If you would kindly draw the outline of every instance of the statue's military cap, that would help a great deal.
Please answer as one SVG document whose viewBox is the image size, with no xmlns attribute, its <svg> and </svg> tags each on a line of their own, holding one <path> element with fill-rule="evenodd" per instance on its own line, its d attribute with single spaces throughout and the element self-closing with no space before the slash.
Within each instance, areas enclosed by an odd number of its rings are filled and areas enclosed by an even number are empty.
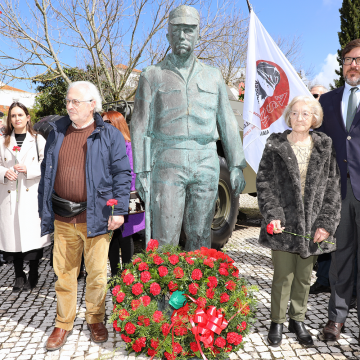
<svg viewBox="0 0 360 360">
<path fill-rule="evenodd" d="M 193 7 L 188 6 L 184 5 L 180 5 L 180 6 L 172 10 L 169 15 L 169 24 L 176 25 L 180 24 L 193 25 L 199 25 L 200 21 L 200 17 L 198 11 Z"/>
</svg>

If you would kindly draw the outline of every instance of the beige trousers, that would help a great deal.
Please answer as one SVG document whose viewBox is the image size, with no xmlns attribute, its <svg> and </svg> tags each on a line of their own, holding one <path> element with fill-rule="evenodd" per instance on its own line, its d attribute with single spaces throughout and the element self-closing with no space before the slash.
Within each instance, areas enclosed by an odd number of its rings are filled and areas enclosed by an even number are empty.
<svg viewBox="0 0 360 360">
<path fill-rule="evenodd" d="M 55 220 L 53 260 L 54 270 L 58 278 L 55 284 L 55 288 L 57 299 L 57 313 L 55 326 L 68 331 L 72 329 L 76 314 L 77 300 L 77 279 L 80 269 L 82 252 L 84 252 L 85 265 L 87 273 L 85 298 L 86 306 L 85 318 L 87 323 L 91 324 L 103 322 L 105 313 L 105 301 L 107 282 L 107 262 L 109 247 L 109 235 L 105 234 L 90 238 L 86 237 L 87 231 L 87 227 L 86 223 L 74 224 L 70 224 Z"/>
</svg>

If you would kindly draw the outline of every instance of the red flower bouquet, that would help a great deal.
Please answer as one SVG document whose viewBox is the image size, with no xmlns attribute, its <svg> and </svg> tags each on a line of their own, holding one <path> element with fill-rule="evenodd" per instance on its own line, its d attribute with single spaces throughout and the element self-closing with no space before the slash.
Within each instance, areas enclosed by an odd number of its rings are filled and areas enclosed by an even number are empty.
<svg viewBox="0 0 360 360">
<path fill-rule="evenodd" d="M 238 350 L 243 347 L 243 339 L 248 333 L 251 326 L 254 322 L 255 302 L 253 294 L 253 288 L 248 286 L 245 280 L 239 277 L 239 271 L 229 256 L 217 250 L 204 248 L 191 252 L 182 252 L 179 247 L 163 247 L 160 251 L 157 240 L 150 240 L 145 253 L 137 255 L 121 274 L 113 278 L 111 284 L 114 306 L 111 321 L 115 330 L 120 333 L 129 353 L 144 354 L 152 358 L 181 359 L 195 357 L 209 359 L 217 359 L 228 358 L 229 352 Z M 180 308 L 161 308 L 164 298 L 180 296 L 180 302 L 169 302 L 174 306 L 180 306 Z"/>
</svg>

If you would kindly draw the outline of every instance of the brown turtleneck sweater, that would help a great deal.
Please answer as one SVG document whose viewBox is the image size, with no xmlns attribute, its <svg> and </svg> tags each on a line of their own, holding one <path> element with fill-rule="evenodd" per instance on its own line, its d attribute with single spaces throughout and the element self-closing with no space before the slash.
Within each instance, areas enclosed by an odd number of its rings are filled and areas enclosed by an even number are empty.
<svg viewBox="0 0 360 360">
<path fill-rule="evenodd" d="M 84 128 L 77 129 L 70 125 L 67 130 L 61 147 L 59 153 L 58 164 L 54 187 L 54 189 L 57 195 L 64 199 L 75 202 L 82 202 L 87 201 L 86 178 L 86 165 L 87 139 L 96 128 L 95 122 Z M 67 223 L 86 223 L 86 210 L 75 217 L 66 218 L 55 214 L 55 219 Z"/>
</svg>

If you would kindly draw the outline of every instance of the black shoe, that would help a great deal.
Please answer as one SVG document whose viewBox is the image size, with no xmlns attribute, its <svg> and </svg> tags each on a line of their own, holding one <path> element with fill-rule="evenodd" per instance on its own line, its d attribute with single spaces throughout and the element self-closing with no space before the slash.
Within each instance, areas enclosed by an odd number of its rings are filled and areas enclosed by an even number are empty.
<svg viewBox="0 0 360 360">
<path fill-rule="evenodd" d="M 352 297 L 350 302 L 349 309 L 353 309 L 357 307 L 357 297 Z"/>
<path fill-rule="evenodd" d="M 24 276 L 17 277 L 15 281 L 15 283 L 13 287 L 13 292 L 19 292 L 23 287 L 26 281 L 26 276 L 24 273 Z"/>
<path fill-rule="evenodd" d="M 38 282 L 38 274 L 34 275 L 30 274 L 28 279 L 25 283 L 23 289 L 25 291 L 30 291 L 34 288 L 35 288 Z"/>
<path fill-rule="evenodd" d="M 307 331 L 303 322 L 290 319 L 289 322 L 289 328 L 288 326 L 289 331 L 296 334 L 297 339 L 299 343 L 306 346 L 310 346 L 314 345 L 313 340 L 311 336 L 308 331 Z"/>
<path fill-rule="evenodd" d="M 331 293 L 331 287 L 322 285 L 316 281 L 310 288 L 309 294 L 329 293 Z"/>
<path fill-rule="evenodd" d="M 268 334 L 268 338 L 267 338 L 269 345 L 275 347 L 281 345 L 282 339 L 283 324 L 279 324 L 277 323 L 271 322 L 270 329 Z"/>
</svg>

